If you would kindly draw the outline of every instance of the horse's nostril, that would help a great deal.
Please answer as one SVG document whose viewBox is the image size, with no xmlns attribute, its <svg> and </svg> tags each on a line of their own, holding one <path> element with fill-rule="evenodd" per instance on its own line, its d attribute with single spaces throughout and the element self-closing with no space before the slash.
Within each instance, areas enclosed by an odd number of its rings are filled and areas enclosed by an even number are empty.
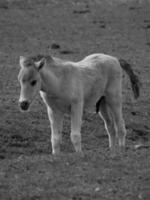
<svg viewBox="0 0 150 200">
<path fill-rule="evenodd" d="M 29 102 L 27 101 L 22 101 L 21 103 L 20 101 L 20 106 L 22 110 L 27 110 L 29 107 Z"/>
</svg>

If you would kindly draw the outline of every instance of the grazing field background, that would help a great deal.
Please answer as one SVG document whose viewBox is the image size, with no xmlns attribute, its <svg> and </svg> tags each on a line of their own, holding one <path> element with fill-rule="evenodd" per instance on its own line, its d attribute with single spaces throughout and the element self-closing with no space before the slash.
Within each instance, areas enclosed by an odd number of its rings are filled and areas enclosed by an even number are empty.
<svg viewBox="0 0 150 200">
<path fill-rule="evenodd" d="M 0 0 L 0 200 L 100 200 L 150 200 L 150 195 L 150 120 L 150 0 L 140 0 L 40 0 Z M 106 134 L 102 120 L 95 114 L 87 114 L 84 116 L 82 129 L 82 142 L 85 155 L 82 159 L 75 154 L 69 137 L 70 131 L 70 116 L 65 116 L 63 132 L 63 141 L 61 148 L 63 155 L 54 158 L 51 154 L 50 133 L 50 128 L 45 107 L 38 95 L 29 113 L 20 113 L 18 106 L 18 102 L 20 87 L 17 78 L 19 70 L 19 56 L 24 55 L 37 54 L 41 53 L 48 54 L 62 58 L 77 61 L 90 53 L 105 53 L 125 59 L 132 64 L 134 70 L 139 76 L 142 84 L 140 97 L 136 102 L 133 97 L 128 78 L 125 74 L 123 81 L 123 110 L 127 131 L 127 142 L 126 151 L 123 159 L 119 158 L 110 159 L 108 144 L 108 138 Z"/>
</svg>

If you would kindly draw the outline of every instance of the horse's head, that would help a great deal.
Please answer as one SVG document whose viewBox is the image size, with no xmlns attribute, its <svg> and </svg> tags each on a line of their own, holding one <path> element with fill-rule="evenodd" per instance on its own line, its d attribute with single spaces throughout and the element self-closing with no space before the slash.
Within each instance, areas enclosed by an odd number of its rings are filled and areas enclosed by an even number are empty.
<svg viewBox="0 0 150 200">
<path fill-rule="evenodd" d="M 28 110 L 31 103 L 40 90 L 41 88 L 41 79 L 39 71 L 44 65 L 45 63 L 45 58 L 38 58 L 28 57 L 28 58 L 21 56 L 20 59 L 20 71 L 18 77 L 19 83 L 20 81 L 21 89 L 20 94 L 19 103 L 21 110 L 26 111 Z"/>
</svg>

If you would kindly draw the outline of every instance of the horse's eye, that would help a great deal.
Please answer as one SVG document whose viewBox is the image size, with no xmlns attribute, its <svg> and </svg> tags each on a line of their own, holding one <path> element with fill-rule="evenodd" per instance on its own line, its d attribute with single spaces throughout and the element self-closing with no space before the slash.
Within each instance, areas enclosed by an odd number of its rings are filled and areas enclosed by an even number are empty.
<svg viewBox="0 0 150 200">
<path fill-rule="evenodd" d="M 31 85 L 34 86 L 37 82 L 38 81 L 35 80 L 31 81 Z"/>
</svg>

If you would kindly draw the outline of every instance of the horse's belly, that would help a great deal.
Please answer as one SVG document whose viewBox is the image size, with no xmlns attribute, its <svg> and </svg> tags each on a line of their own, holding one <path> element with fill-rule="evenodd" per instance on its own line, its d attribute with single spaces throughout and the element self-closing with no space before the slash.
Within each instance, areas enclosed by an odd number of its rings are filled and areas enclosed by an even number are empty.
<svg viewBox="0 0 150 200">
<path fill-rule="evenodd" d="M 93 112 L 91 113 L 96 112 L 96 104 L 97 102 L 103 94 L 104 93 L 94 93 L 96 94 L 92 94 L 86 97 L 84 101 L 84 109 L 88 111 L 89 112 Z"/>
</svg>

